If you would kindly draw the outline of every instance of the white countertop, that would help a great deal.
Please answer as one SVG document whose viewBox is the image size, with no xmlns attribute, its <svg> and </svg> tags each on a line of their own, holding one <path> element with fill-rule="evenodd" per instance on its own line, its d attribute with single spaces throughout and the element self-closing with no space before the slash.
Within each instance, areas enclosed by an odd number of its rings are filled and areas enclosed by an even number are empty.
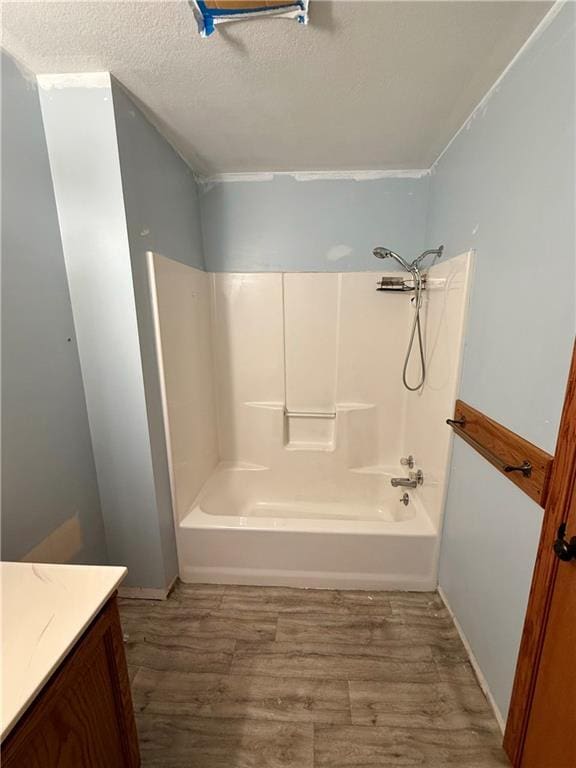
<svg viewBox="0 0 576 768">
<path fill-rule="evenodd" d="M 126 575 L 126 568 L 120 567 L 17 563 L 0 563 L 1 592 L 2 662 L 0 739 L 5 737 L 103 605 Z"/>
</svg>

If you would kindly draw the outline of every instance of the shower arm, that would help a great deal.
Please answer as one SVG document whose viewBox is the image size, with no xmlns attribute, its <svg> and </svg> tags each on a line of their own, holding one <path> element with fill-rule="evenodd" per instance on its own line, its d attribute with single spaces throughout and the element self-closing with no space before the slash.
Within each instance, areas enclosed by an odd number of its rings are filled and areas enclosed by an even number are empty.
<svg viewBox="0 0 576 768">
<path fill-rule="evenodd" d="M 434 255 L 439 259 L 442 255 L 444 246 L 440 246 L 439 248 L 435 249 L 430 249 L 425 251 L 417 258 L 412 262 L 410 266 L 418 268 L 418 266 L 421 262 L 425 258 L 430 255 Z"/>
</svg>

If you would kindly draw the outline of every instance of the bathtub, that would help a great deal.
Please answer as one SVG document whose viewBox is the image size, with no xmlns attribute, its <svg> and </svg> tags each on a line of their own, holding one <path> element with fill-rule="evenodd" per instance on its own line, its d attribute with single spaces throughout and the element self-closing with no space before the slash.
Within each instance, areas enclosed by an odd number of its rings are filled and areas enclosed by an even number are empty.
<svg viewBox="0 0 576 768">
<path fill-rule="evenodd" d="M 269 469 L 237 465 L 221 465 L 210 477 L 188 512 L 179 523 L 178 541 L 181 578 L 188 582 L 225 583 L 359 589 L 434 589 L 436 581 L 437 532 L 423 507 L 417 490 L 393 488 L 389 479 L 397 473 L 386 467 L 343 471 L 337 476 L 292 476 Z M 405 490 L 410 494 L 408 506 L 399 500 Z"/>
<path fill-rule="evenodd" d="M 413 311 L 409 295 L 377 293 L 375 286 L 382 272 L 302 273 L 206 273 L 162 257 L 147 254 L 180 576 L 183 581 L 337 588 L 429 590 L 436 587 L 437 559 L 453 432 L 445 425 L 457 395 L 471 263 L 470 253 L 445 259 L 428 270 L 423 316 L 428 376 L 421 393 L 407 392 L 401 378 Z M 409 505 L 400 502 L 404 489 L 391 487 L 390 478 L 407 474 L 399 459 L 411 455 L 424 475 L 424 485 L 409 491 Z"/>
</svg>

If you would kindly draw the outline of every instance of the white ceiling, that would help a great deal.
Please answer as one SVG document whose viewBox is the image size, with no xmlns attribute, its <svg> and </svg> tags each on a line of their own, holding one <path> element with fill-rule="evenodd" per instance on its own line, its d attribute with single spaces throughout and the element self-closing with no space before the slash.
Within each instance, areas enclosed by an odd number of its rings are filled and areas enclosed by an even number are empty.
<svg viewBox="0 0 576 768">
<path fill-rule="evenodd" d="M 3 45 L 36 74 L 109 70 L 128 89 L 185 158 L 201 173 L 257 171 L 399 169 L 428 168 L 548 10 L 552 3 L 527 1 L 399 2 L 310 0 L 310 26 L 304 27 L 290 20 L 257 19 L 220 27 L 210 39 L 199 38 L 192 10 L 186 0 L 146 2 L 3 2 Z"/>
</svg>

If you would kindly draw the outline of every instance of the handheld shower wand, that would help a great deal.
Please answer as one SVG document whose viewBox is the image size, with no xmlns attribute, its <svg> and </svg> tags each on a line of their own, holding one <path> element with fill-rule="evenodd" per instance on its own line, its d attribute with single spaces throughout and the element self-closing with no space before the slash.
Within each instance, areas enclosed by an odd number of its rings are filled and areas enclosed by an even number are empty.
<svg viewBox="0 0 576 768">
<path fill-rule="evenodd" d="M 404 386 L 411 391 L 418 391 L 423 385 L 426 378 L 426 366 L 420 320 L 420 311 L 422 300 L 423 280 L 418 266 L 426 257 L 433 254 L 435 258 L 441 257 L 443 252 L 443 245 L 438 248 L 426 250 L 411 263 L 406 262 L 402 257 L 390 249 L 379 247 L 373 249 L 373 256 L 381 259 L 392 258 L 411 274 L 414 280 L 415 300 L 415 313 L 404 363 L 402 378 Z M 407 372 L 416 333 L 417 331 L 421 369 L 420 380 L 416 386 L 411 386 L 407 380 Z"/>
<path fill-rule="evenodd" d="M 393 251 L 382 247 L 377 247 L 373 249 L 373 254 L 376 258 L 383 259 L 391 257 L 395 260 L 407 271 L 411 272 L 411 266 L 399 255 Z"/>
</svg>

